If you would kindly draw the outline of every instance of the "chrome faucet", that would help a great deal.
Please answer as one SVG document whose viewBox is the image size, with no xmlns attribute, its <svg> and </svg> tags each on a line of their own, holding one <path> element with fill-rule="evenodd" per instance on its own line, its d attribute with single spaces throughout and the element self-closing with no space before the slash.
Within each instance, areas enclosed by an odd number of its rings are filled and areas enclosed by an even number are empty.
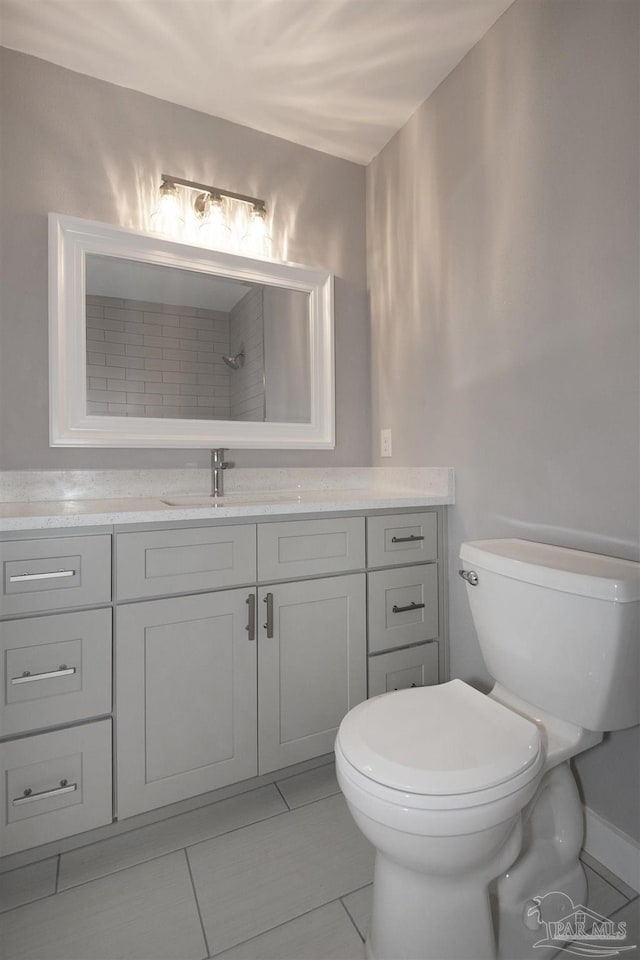
<svg viewBox="0 0 640 960">
<path fill-rule="evenodd" d="M 211 450 L 211 459 L 212 481 L 211 493 L 212 497 L 217 498 L 223 496 L 223 471 L 233 466 L 233 463 L 224 461 L 224 448 L 219 448 Z"/>
</svg>

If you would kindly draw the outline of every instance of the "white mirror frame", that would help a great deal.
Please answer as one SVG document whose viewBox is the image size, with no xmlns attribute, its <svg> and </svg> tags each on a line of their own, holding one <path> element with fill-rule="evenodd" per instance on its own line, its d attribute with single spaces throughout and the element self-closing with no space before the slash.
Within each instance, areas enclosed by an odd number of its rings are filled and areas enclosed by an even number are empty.
<svg viewBox="0 0 640 960">
<path fill-rule="evenodd" d="M 49 365 L 50 387 L 50 446 L 189 448 L 328 449 L 335 447 L 333 313 L 333 280 L 329 272 L 292 263 L 258 259 L 169 240 L 153 235 L 76 218 L 49 213 Z M 86 313 L 85 260 L 87 254 L 105 255 L 228 277 L 310 293 L 310 423 L 291 423 L 127 417 L 88 415 L 86 393 Z"/>
</svg>

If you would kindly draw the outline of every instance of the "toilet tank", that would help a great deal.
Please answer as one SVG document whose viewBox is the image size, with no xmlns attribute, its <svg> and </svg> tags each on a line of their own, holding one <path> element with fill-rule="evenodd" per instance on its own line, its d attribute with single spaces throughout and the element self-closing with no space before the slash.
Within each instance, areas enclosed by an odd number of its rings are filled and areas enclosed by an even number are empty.
<svg viewBox="0 0 640 960">
<path fill-rule="evenodd" d="M 484 660 L 491 675 L 511 692 L 555 716 L 592 731 L 610 731 L 640 724 L 640 563 L 519 539 L 463 542 L 460 552 L 471 610 Z"/>
</svg>

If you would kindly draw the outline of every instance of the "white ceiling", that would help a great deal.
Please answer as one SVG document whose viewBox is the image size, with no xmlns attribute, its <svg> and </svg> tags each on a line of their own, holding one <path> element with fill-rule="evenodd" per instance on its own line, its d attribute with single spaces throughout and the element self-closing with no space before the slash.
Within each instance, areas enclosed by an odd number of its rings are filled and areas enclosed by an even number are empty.
<svg viewBox="0 0 640 960">
<path fill-rule="evenodd" d="M 88 75 L 230 120 L 340 157 L 367 164 L 513 1 L 509 0 L 0 0 L 0 44 Z"/>
</svg>

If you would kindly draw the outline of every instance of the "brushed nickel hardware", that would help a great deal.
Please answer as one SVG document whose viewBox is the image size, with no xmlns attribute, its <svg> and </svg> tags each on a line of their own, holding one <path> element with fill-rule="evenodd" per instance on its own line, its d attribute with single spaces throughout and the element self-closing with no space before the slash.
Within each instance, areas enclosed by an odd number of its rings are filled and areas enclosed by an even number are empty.
<svg viewBox="0 0 640 960">
<path fill-rule="evenodd" d="M 74 576 L 76 572 L 75 570 L 62 570 L 34 574 L 26 573 L 9 577 L 9 582 L 20 582 L 40 580 L 64 578 Z"/>
<path fill-rule="evenodd" d="M 469 585 L 474 586 L 478 585 L 479 579 L 477 573 L 474 571 L 469 571 L 462 569 L 458 571 L 461 578 L 466 581 Z"/>
<path fill-rule="evenodd" d="M 420 541 L 425 540 L 424 536 L 420 536 L 411 534 L 413 535 L 405 537 L 399 537 L 393 536 L 391 543 L 400 543 Z"/>
<path fill-rule="evenodd" d="M 63 663 L 58 670 L 33 674 L 29 671 L 24 671 L 22 675 L 11 679 L 11 684 L 14 685 L 60 677 L 73 675 L 77 672 L 75 667 L 68 667 Z"/>
<path fill-rule="evenodd" d="M 274 634 L 273 611 L 273 593 L 268 592 L 264 598 L 264 602 L 267 606 L 267 619 L 264 626 L 267 632 L 267 638 L 273 638 Z"/>
<path fill-rule="evenodd" d="M 426 604 L 424 603 L 416 603 L 412 601 L 410 604 L 403 606 L 394 605 L 392 608 L 392 613 L 400 613 L 425 608 Z"/>
<path fill-rule="evenodd" d="M 249 215 L 249 231 L 245 238 L 258 237 L 268 239 L 266 229 L 267 208 L 263 199 L 231 191 L 211 185 L 204 184 L 165 174 L 162 175 L 157 208 L 151 218 L 151 226 L 156 232 L 172 234 L 175 228 L 184 224 L 181 214 L 181 192 L 178 187 L 197 192 L 192 201 L 192 206 L 195 216 L 201 223 L 200 229 L 205 231 L 204 236 L 212 240 L 223 238 L 223 245 L 227 245 L 231 235 L 231 231 L 227 221 L 226 209 L 230 202 L 246 204 L 251 207 Z"/>
<path fill-rule="evenodd" d="M 169 187 L 178 185 L 184 187 L 197 191 L 201 191 L 204 196 L 199 195 L 194 203 L 194 207 L 197 213 L 201 214 L 206 204 L 206 197 L 208 194 L 211 198 L 220 197 L 226 197 L 230 199 L 250 205 L 257 209 L 264 210 L 266 206 L 265 201 L 259 198 L 234 192 L 210 185 L 208 185 L 165 174 L 161 174 L 162 185 L 166 184 Z"/>
<path fill-rule="evenodd" d="M 223 471 L 233 466 L 233 463 L 224 461 L 224 448 L 219 448 L 211 450 L 211 461 L 212 481 L 211 494 L 213 498 L 223 497 Z"/>
<path fill-rule="evenodd" d="M 64 779 L 60 781 L 60 786 L 49 790 L 33 793 L 32 789 L 28 787 L 24 790 L 23 796 L 12 799 L 13 805 L 19 805 L 71 793 L 76 791 L 78 787 L 76 783 L 70 784 Z"/>
<path fill-rule="evenodd" d="M 255 631 L 256 623 L 256 617 L 255 594 L 251 593 L 246 600 L 248 607 L 248 622 L 246 628 L 249 641 L 254 641 L 256 637 Z"/>
</svg>

